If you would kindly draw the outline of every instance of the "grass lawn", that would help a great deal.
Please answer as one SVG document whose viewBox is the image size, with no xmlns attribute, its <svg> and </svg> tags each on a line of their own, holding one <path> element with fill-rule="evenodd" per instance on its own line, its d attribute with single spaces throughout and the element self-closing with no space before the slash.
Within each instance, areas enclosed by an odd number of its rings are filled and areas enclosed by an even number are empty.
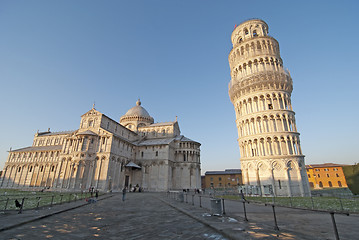
<svg viewBox="0 0 359 240">
<path fill-rule="evenodd" d="M 21 204 L 23 197 L 24 199 L 24 205 L 23 209 L 31 209 L 39 207 L 48 206 L 52 204 L 60 204 L 66 202 L 87 198 L 91 196 L 89 192 L 84 192 L 83 194 L 79 193 L 71 193 L 67 192 L 63 193 L 57 192 L 50 192 L 28 191 L 24 191 L 13 189 L 0 189 L 0 211 L 7 210 L 16 210 L 15 202 L 16 198 Z"/>
<path fill-rule="evenodd" d="M 298 208 L 311 209 L 330 211 L 343 212 L 355 213 L 359 213 L 359 198 L 346 198 L 324 197 L 291 197 L 293 198 L 285 197 L 246 197 L 246 200 L 250 202 L 273 204 L 273 203 L 278 206 L 282 206 Z M 228 195 L 224 196 L 217 196 L 225 199 L 236 200 L 241 200 L 241 197 L 237 195 Z"/>
</svg>

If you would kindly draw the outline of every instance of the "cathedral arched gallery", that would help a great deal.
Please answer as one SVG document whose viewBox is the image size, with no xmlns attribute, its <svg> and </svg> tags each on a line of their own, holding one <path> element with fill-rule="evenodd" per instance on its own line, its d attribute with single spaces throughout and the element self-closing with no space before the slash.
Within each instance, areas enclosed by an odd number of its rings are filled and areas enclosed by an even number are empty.
<svg viewBox="0 0 359 240">
<path fill-rule="evenodd" d="M 0 181 L 0 188 L 49 188 L 53 190 L 64 190 L 77 191 L 92 188 L 104 191 L 119 190 L 126 186 L 138 186 L 148 191 L 166 191 L 172 189 L 191 189 L 200 188 L 200 143 L 181 135 L 178 121 L 155 123 L 153 119 L 138 100 L 135 106 L 129 109 L 127 113 L 121 117 L 119 123 L 94 108 L 82 115 L 79 129 L 73 131 L 59 132 L 36 132 L 32 146 L 14 150 L 10 150 Z"/>
</svg>

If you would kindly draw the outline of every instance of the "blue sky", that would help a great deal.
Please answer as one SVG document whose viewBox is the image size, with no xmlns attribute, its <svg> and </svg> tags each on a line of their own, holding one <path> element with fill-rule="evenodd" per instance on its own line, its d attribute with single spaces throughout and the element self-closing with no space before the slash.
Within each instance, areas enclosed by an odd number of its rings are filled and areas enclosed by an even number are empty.
<svg viewBox="0 0 359 240">
<path fill-rule="evenodd" d="M 35 1 L 0 1 L 0 104 L 1 108 L 0 127 L 0 169 L 4 166 L 10 146 L 14 149 L 29 146 L 37 130 L 44 131 L 50 127 L 52 131 L 76 130 L 79 126 L 80 116 L 89 110 L 95 100 L 97 110 L 117 121 L 141 97 L 142 104 L 157 122 L 172 121 L 178 116 L 182 134 L 201 143 L 202 172 L 209 170 L 221 170 L 240 167 L 234 109 L 228 97 L 228 84 L 230 80 L 228 54 L 232 47 L 230 37 L 235 25 L 250 18 L 259 18 L 265 20 L 269 26 L 269 34 L 278 40 L 284 65 L 290 70 L 294 85 L 292 99 L 303 152 L 306 156 L 306 163 L 319 163 L 330 162 L 348 164 L 359 162 L 357 151 L 359 128 L 356 121 L 359 117 L 357 92 L 359 85 L 357 70 L 359 47 L 358 15 L 359 4 L 355 1 L 199 1 L 187 0 L 178 1 Z"/>
</svg>

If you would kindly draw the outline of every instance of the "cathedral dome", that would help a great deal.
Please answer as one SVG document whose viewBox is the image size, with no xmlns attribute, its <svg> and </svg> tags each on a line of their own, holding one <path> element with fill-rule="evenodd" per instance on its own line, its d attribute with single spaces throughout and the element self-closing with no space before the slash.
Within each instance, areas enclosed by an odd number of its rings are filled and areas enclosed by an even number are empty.
<svg viewBox="0 0 359 240">
<path fill-rule="evenodd" d="M 146 109 L 141 106 L 141 103 L 139 99 L 136 103 L 136 106 L 133 107 L 127 111 L 127 113 L 120 118 L 120 124 L 134 131 L 135 131 L 139 128 L 137 127 L 146 126 L 151 124 L 155 121 L 154 120 L 149 114 L 146 110 Z"/>
<path fill-rule="evenodd" d="M 146 117 L 150 118 L 151 117 L 147 111 L 141 106 L 141 103 L 139 99 L 136 103 L 136 106 L 135 106 L 128 110 L 126 114 L 123 116 L 133 116 L 142 117 Z"/>
</svg>

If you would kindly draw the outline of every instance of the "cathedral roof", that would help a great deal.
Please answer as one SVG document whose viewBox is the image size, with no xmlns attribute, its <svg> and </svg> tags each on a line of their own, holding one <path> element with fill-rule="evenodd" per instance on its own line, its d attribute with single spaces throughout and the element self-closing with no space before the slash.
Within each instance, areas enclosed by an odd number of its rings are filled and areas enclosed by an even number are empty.
<svg viewBox="0 0 359 240">
<path fill-rule="evenodd" d="M 8 151 L 11 152 L 21 152 L 38 151 L 49 151 L 60 150 L 62 149 L 62 145 L 52 145 L 48 146 L 45 146 L 27 147 L 14 150 Z"/>
<path fill-rule="evenodd" d="M 141 103 L 139 99 L 136 103 L 136 106 L 135 106 L 128 110 L 126 114 L 123 116 L 133 116 L 144 117 L 151 118 L 151 117 L 147 111 L 146 110 L 146 109 L 141 106 Z"/>
<path fill-rule="evenodd" d="M 97 134 L 89 130 L 86 130 L 86 131 L 75 134 L 78 135 L 90 135 L 97 136 Z"/>
<path fill-rule="evenodd" d="M 70 134 L 76 131 L 74 130 L 70 130 L 72 131 L 68 131 L 52 132 L 48 131 L 46 132 L 42 132 L 38 133 L 38 136 L 46 136 L 61 135 Z"/>
<path fill-rule="evenodd" d="M 161 139 L 148 139 L 138 142 L 137 145 L 140 146 L 157 145 L 166 145 L 172 142 L 175 138 L 163 138 Z"/>
</svg>

